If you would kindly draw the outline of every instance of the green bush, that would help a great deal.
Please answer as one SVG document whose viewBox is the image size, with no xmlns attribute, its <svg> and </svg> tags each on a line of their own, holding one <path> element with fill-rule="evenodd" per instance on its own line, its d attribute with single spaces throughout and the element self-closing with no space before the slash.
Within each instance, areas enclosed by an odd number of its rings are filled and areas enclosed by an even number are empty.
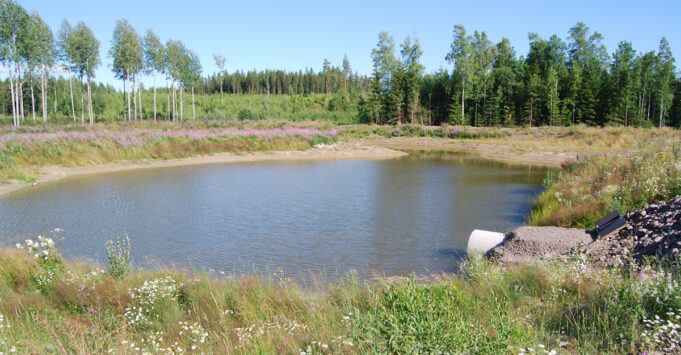
<svg viewBox="0 0 681 355">
<path fill-rule="evenodd" d="M 105 247 L 108 261 L 107 268 L 109 275 L 116 278 L 123 278 L 128 273 L 130 266 L 130 242 L 128 237 L 122 238 L 121 239 L 118 235 L 115 240 L 109 237 L 105 243 Z"/>
</svg>

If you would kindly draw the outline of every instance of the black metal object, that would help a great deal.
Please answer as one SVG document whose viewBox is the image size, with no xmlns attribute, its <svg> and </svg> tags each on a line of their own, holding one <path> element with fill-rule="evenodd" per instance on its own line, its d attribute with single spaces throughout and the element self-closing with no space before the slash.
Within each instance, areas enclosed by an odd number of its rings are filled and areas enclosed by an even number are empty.
<svg viewBox="0 0 681 355">
<path fill-rule="evenodd" d="M 599 237 L 603 237 L 626 225 L 627 223 L 623 216 L 621 216 L 619 212 L 616 211 L 595 222 L 595 231 Z"/>
</svg>

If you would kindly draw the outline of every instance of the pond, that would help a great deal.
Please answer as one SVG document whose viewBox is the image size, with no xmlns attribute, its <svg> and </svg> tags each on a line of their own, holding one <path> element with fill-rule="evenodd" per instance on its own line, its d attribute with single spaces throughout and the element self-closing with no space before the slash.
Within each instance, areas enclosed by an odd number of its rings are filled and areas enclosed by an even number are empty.
<svg viewBox="0 0 681 355">
<path fill-rule="evenodd" d="M 253 273 L 269 275 L 277 271 L 297 280 L 308 280 L 313 276 L 333 280 L 355 271 L 362 280 L 377 275 L 427 274 L 456 271 L 465 253 L 468 236 L 475 228 L 498 231 L 509 230 L 523 223 L 534 199 L 540 192 L 546 169 L 523 166 L 511 166 L 454 153 L 423 153 L 392 160 L 357 160 L 247 163 L 146 169 L 76 177 L 23 190 L 0 198 L 0 245 L 9 246 L 40 234 L 48 236 L 58 227 L 57 239 L 59 250 L 66 258 L 87 258 L 106 263 L 104 245 L 108 236 L 127 235 L 132 243 L 131 251 L 137 266 L 169 265 L 230 275 Z"/>
</svg>

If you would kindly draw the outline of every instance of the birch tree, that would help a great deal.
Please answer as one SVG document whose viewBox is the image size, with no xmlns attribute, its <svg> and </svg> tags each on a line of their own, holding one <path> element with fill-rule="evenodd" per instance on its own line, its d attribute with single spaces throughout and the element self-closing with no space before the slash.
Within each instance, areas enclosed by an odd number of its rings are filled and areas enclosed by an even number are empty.
<svg viewBox="0 0 681 355">
<path fill-rule="evenodd" d="M 371 55 L 373 63 L 372 94 L 372 115 L 375 123 L 382 124 L 385 118 L 387 120 L 386 113 L 390 110 L 386 99 L 391 90 L 392 82 L 396 61 L 394 54 L 394 38 L 384 31 L 379 34 L 379 40 Z"/>
<path fill-rule="evenodd" d="M 461 79 L 461 113 L 460 124 L 465 124 L 465 108 L 466 84 L 471 82 L 472 54 L 472 41 L 471 37 L 467 35 L 464 26 L 460 25 L 455 25 L 453 32 L 453 40 L 450 51 L 445 58 L 448 62 L 454 64 L 454 71 L 453 75 Z"/>
<path fill-rule="evenodd" d="M 43 122 L 47 122 L 47 85 L 49 76 L 49 72 L 54 64 L 55 54 L 55 41 L 54 36 L 50 28 L 39 15 L 36 11 L 32 15 L 34 31 L 36 61 L 39 65 L 40 69 L 41 85 L 41 103 Z"/>
<path fill-rule="evenodd" d="M 71 108 L 72 110 L 73 122 L 76 122 L 75 109 L 73 94 L 72 75 L 73 69 L 76 65 L 74 61 L 75 56 L 72 37 L 73 35 L 73 28 L 66 19 L 64 19 L 59 31 L 57 43 L 57 56 L 62 65 L 63 69 L 68 72 L 69 80 L 69 87 Z"/>
<path fill-rule="evenodd" d="M 223 85 L 222 74 L 224 70 L 225 60 L 224 56 L 220 53 L 214 53 L 213 56 L 215 63 L 219 70 L 218 73 L 219 84 L 220 88 L 221 100 L 221 104 L 225 103 L 224 102 L 223 97 Z"/>
<path fill-rule="evenodd" d="M 659 128 L 665 127 L 666 123 L 665 121 L 668 110 L 671 105 L 673 99 L 675 74 L 674 61 L 669 44 L 666 38 L 663 37 L 660 42 L 657 58 L 654 68 L 654 71 L 657 84 L 657 92 L 659 103 Z"/>
<path fill-rule="evenodd" d="M 172 117 L 173 121 L 177 120 L 177 99 L 175 82 L 182 79 L 183 63 L 183 55 L 186 50 L 184 45 L 181 41 L 169 39 L 166 44 L 166 75 L 171 79 L 172 95 L 172 111 L 173 113 Z M 180 113 L 181 117 L 182 113 Z"/>
<path fill-rule="evenodd" d="M 150 29 L 148 29 L 143 40 L 144 44 L 144 55 L 146 71 L 153 75 L 154 83 L 154 114 L 153 116 L 155 122 L 157 118 L 156 92 L 157 90 L 157 73 L 165 71 L 165 49 L 158 36 Z"/>
<path fill-rule="evenodd" d="M 13 1 L 9 0 L 0 0 L 0 59 L 9 70 L 9 78 L 11 102 L 11 106 L 14 126 L 19 126 L 23 117 L 23 113 L 21 96 L 21 71 L 23 58 L 26 58 L 25 51 L 25 37 L 28 32 L 29 21 L 29 17 L 25 10 L 19 5 Z"/>
<path fill-rule="evenodd" d="M 142 48 L 137 33 L 130 23 L 125 19 L 119 19 L 114 29 L 111 48 L 108 55 L 113 59 L 112 69 L 115 77 L 124 81 L 124 97 L 127 93 L 127 120 L 137 119 L 137 109 L 135 104 L 134 115 L 131 111 L 131 102 L 130 95 L 133 91 L 133 103 L 136 104 L 135 97 L 137 94 L 133 83 L 133 90 L 129 89 L 128 84 L 135 74 L 139 72 L 143 64 Z"/>
<path fill-rule="evenodd" d="M 195 120 L 196 119 L 195 108 L 195 103 L 194 94 L 195 86 L 200 82 L 201 78 L 201 70 L 202 70 L 199 58 L 195 52 L 191 50 L 187 50 L 184 56 L 183 75 L 183 87 L 191 87 L 192 97 L 192 119 Z"/>
<path fill-rule="evenodd" d="M 419 106 L 418 98 L 421 78 L 424 67 L 420 62 L 420 58 L 423 52 L 422 52 L 419 40 L 416 37 L 412 40 L 411 36 L 407 36 L 405 40 L 401 45 L 402 64 L 404 73 L 403 86 L 403 103 L 402 107 L 405 114 L 401 117 L 408 118 L 412 124 L 415 123 L 415 114 Z"/>
<path fill-rule="evenodd" d="M 91 80 L 95 75 L 95 69 L 100 64 L 99 47 L 100 44 L 94 35 L 93 31 L 83 22 L 79 22 L 73 31 L 72 36 L 74 55 L 75 71 L 82 85 L 83 78 L 87 78 L 88 115 L 90 124 L 94 123 L 94 116 L 92 104 L 91 84 Z M 81 103 L 83 95 L 81 91 Z M 81 121 L 85 120 L 82 117 Z"/>
</svg>

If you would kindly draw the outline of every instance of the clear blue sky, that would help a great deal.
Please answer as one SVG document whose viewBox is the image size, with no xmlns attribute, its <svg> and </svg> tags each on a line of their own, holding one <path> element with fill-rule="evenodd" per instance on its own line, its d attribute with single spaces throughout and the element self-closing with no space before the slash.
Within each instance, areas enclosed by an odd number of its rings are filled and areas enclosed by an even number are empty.
<svg viewBox="0 0 681 355">
<path fill-rule="evenodd" d="M 441 67 L 450 68 L 444 58 L 450 47 L 453 25 L 462 23 L 471 34 L 475 30 L 485 31 L 494 43 L 507 36 L 519 55 L 525 55 L 528 49 L 527 33 L 536 32 L 547 38 L 554 34 L 566 39 L 569 27 L 581 21 L 602 34 L 610 54 L 621 39 L 631 41 L 635 49 L 642 52 L 656 50 L 662 36 L 667 36 L 675 58 L 681 58 L 681 1 L 631 1 L 627 0 L 589 1 L 512 0 L 500 1 L 336 1 L 284 1 L 266 0 L 244 1 L 176 1 L 151 1 L 139 0 L 99 1 L 85 0 L 65 1 L 43 0 L 19 0 L 20 4 L 29 11 L 38 11 L 56 33 L 64 17 L 74 25 L 81 20 L 90 26 L 101 43 L 100 52 L 102 63 L 96 74 L 96 80 L 111 83 L 118 87 L 123 85 L 114 79 L 110 69 L 111 60 L 108 56 L 115 20 L 126 17 L 141 35 L 150 27 L 165 41 L 170 38 L 181 40 L 200 56 L 204 75 L 217 71 L 211 54 L 220 51 L 227 59 L 227 71 L 257 69 L 280 69 L 295 71 L 308 67 L 319 70 L 325 57 L 335 65 L 340 65 L 344 54 L 348 55 L 353 70 L 363 74 L 371 74 L 371 49 L 376 45 L 378 32 L 384 30 L 393 35 L 397 45 L 409 34 L 416 34 L 421 42 L 423 51 L 422 62 L 429 73 Z"/>
</svg>

